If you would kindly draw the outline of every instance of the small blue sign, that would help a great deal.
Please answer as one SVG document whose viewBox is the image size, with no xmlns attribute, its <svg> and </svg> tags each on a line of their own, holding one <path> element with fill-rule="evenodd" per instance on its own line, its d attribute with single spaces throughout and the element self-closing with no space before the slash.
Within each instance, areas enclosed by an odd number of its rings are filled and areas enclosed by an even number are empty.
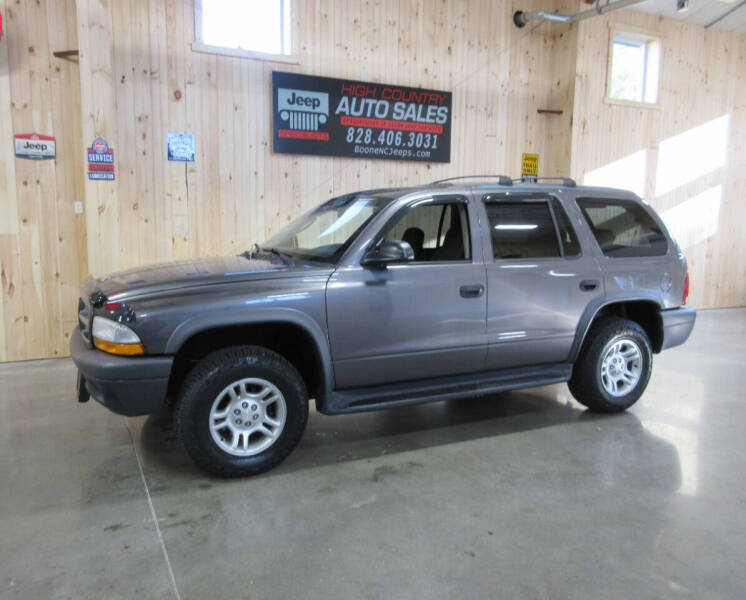
<svg viewBox="0 0 746 600">
<path fill-rule="evenodd" d="M 167 153 L 169 161 L 191 162 L 195 162 L 195 138 L 194 134 L 189 134 L 173 133 L 169 132 L 167 135 Z"/>
</svg>

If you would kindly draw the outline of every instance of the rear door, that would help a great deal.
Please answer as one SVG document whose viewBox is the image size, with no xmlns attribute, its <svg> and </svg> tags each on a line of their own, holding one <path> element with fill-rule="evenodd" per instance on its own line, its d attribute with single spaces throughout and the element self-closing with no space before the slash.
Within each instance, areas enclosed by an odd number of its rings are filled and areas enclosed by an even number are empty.
<svg viewBox="0 0 746 600">
<path fill-rule="evenodd" d="M 341 389 L 479 371 L 484 368 L 485 358 L 486 281 L 480 238 L 472 234 L 479 226 L 466 197 L 452 196 L 417 200 L 398 211 L 383 227 L 371 246 L 383 239 L 407 241 L 414 249 L 415 260 L 407 263 L 391 265 L 384 269 L 356 265 L 337 269 L 330 279 L 327 288 L 328 327 L 337 388 Z"/>
<path fill-rule="evenodd" d="M 636 297 L 657 301 L 661 299 L 667 307 L 680 305 L 682 296 L 685 273 L 683 263 L 676 258 L 677 249 L 674 243 L 669 243 L 664 231 L 664 225 L 641 203 L 632 199 L 593 197 L 579 197 L 576 202 L 598 244 L 601 254 L 599 261 L 605 275 L 606 292 L 609 299 Z"/>
<path fill-rule="evenodd" d="M 485 255 L 487 276 L 487 334 L 488 340 L 487 367 L 493 369 L 567 361 L 581 315 L 589 303 L 602 297 L 604 292 L 600 269 L 592 254 L 582 248 L 576 232 L 579 216 L 573 211 L 576 221 L 574 225 L 557 196 L 541 193 L 499 193 L 483 197 L 488 232 Z"/>
</svg>

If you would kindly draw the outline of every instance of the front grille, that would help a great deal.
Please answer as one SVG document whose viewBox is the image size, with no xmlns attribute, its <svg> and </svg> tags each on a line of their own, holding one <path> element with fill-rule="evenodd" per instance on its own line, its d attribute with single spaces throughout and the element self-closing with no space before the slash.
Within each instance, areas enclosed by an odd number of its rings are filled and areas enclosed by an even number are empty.
<svg viewBox="0 0 746 600">
<path fill-rule="evenodd" d="M 78 305 L 78 318 L 81 334 L 86 341 L 90 343 L 90 333 L 91 313 L 90 306 L 81 298 Z"/>
</svg>

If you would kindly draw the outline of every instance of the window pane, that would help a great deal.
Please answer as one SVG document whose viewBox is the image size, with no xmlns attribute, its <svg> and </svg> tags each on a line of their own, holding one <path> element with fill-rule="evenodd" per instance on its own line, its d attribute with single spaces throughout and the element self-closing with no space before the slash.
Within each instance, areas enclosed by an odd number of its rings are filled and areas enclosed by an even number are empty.
<svg viewBox="0 0 746 600">
<path fill-rule="evenodd" d="M 501 259 L 555 257 L 560 255 L 555 227 L 547 203 L 542 202 L 532 203 L 522 203 L 494 202 L 486 205 L 490 227 L 494 258 Z"/>
<path fill-rule="evenodd" d="M 654 220 L 641 205 L 631 201 L 613 200 L 577 199 L 577 201 L 598 243 L 605 255 L 613 257 L 635 257 L 661 255 L 666 254 L 668 247 L 666 238 Z"/>
<path fill-rule="evenodd" d="M 405 241 L 412 246 L 415 256 L 415 261 L 470 260 L 470 242 L 465 205 L 458 203 L 452 204 L 432 204 L 417 206 L 406 211 L 391 227 L 384 239 Z"/>
<path fill-rule="evenodd" d="M 441 214 L 445 207 L 441 205 L 427 205 L 408 210 L 390 231 L 386 238 L 388 240 L 401 240 L 408 241 L 415 251 L 416 259 L 418 248 L 435 249 L 438 242 L 438 227 Z"/>
<path fill-rule="evenodd" d="M 294 255 L 301 255 L 311 259 L 333 262 L 345 251 L 365 225 L 383 208 L 391 201 L 386 198 L 372 198 L 352 194 L 331 199 L 317 208 L 293 221 L 283 229 L 263 243 L 262 247 L 274 247 Z"/>
<path fill-rule="evenodd" d="M 611 98 L 653 104 L 657 102 L 659 80 L 660 58 L 660 40 L 651 37 L 644 34 L 626 31 L 614 31 L 611 52 L 609 87 L 608 93 Z"/>
<path fill-rule="evenodd" d="M 285 21 L 289 21 L 287 13 L 289 3 L 284 0 L 202 0 L 202 42 L 207 45 L 241 49 L 273 54 L 289 53 L 285 43 Z"/>
<path fill-rule="evenodd" d="M 565 257 L 576 256 L 580 254 L 579 244 L 574 230 L 564 210 L 557 199 L 552 199 L 552 204 L 560 234 L 560 239 L 562 244 Z"/>
<path fill-rule="evenodd" d="M 619 41 L 615 40 L 613 44 L 612 64 L 611 87 L 610 93 L 611 97 L 624 100 L 643 101 L 643 92 L 645 72 L 645 42 L 633 42 Z"/>
</svg>

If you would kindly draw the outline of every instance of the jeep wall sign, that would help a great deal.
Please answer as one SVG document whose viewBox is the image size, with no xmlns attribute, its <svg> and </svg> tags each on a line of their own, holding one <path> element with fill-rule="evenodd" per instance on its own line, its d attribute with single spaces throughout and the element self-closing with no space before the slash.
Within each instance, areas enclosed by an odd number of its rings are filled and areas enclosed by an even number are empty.
<svg viewBox="0 0 746 600">
<path fill-rule="evenodd" d="M 272 75 L 273 93 L 273 150 L 279 153 L 303 154 L 424 161 L 429 162 L 450 162 L 451 122 L 452 93 L 376 83 L 320 77 L 274 71 Z"/>
<path fill-rule="evenodd" d="M 16 157 L 20 158 L 37 160 L 50 159 L 54 159 L 56 155 L 56 141 L 54 137 L 35 134 L 19 134 L 14 136 L 15 152 Z"/>
</svg>

